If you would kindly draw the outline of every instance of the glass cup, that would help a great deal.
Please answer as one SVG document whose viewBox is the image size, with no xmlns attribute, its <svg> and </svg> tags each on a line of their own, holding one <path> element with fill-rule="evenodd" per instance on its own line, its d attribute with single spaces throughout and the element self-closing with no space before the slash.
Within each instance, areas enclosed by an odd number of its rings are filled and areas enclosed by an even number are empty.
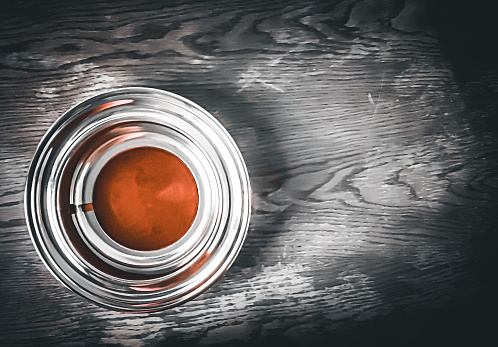
<svg viewBox="0 0 498 347">
<path fill-rule="evenodd" d="M 132 312 L 149 312 L 173 307 L 193 298 L 209 288 L 232 264 L 243 243 L 249 223 L 251 207 L 251 193 L 248 173 L 240 152 L 230 135 L 214 117 L 193 102 L 172 93 L 148 88 L 124 88 L 101 94 L 84 101 L 69 110 L 52 125 L 39 144 L 30 167 L 25 192 L 25 213 L 31 238 L 39 255 L 53 275 L 68 288 L 102 306 L 117 310 Z M 198 194 L 197 212 L 191 226 L 179 240 L 163 248 L 147 251 L 130 248 L 118 243 L 106 233 L 93 210 L 94 188 L 99 174 L 109 161 L 124 152 L 140 147 L 153 147 L 172 153 L 187 166 L 195 180 Z"/>
</svg>

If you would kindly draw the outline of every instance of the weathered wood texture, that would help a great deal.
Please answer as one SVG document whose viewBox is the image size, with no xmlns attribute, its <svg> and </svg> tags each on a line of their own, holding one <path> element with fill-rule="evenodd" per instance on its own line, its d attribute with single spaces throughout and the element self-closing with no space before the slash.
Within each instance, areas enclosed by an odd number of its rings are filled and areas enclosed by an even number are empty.
<svg viewBox="0 0 498 347">
<path fill-rule="evenodd" d="M 0 20 L 0 345 L 30 345 L 213 345 L 361 345 L 481 345 L 496 326 L 496 262 L 498 189 L 498 72 L 491 12 L 475 1 L 461 7 L 450 1 L 357 1 L 114 1 L 4 3 Z M 116 87 L 141 85 L 169 90 L 195 101 L 216 116 L 233 135 L 246 160 L 252 181 L 254 208 L 248 237 L 238 259 L 221 281 L 195 300 L 167 312 L 145 315 L 125 315 L 99 308 L 62 287 L 43 266 L 29 239 L 23 214 L 23 191 L 28 165 L 39 140 L 53 121 L 71 106 L 85 98 Z"/>
</svg>

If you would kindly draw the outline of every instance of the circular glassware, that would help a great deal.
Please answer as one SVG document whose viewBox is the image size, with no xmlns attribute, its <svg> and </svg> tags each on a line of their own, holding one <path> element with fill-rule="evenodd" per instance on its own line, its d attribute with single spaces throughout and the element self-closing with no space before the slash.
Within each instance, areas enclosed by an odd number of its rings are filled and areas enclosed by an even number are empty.
<svg viewBox="0 0 498 347">
<path fill-rule="evenodd" d="M 178 305 L 198 295 L 212 285 L 232 264 L 243 243 L 249 223 L 251 206 L 251 194 L 248 174 L 241 154 L 231 136 L 214 117 L 193 102 L 172 93 L 148 88 L 125 88 L 108 92 L 86 100 L 72 108 L 56 121 L 41 140 L 30 167 L 25 192 L 25 213 L 31 238 L 39 255 L 47 267 L 58 280 L 77 293 L 105 307 L 132 312 L 156 311 Z M 100 170 L 113 158 L 127 150 L 141 147 L 152 147 L 166 150 L 181 159 L 191 172 L 196 182 L 198 193 L 198 210 L 192 225 L 182 238 L 166 247 L 150 251 L 144 251 L 128 248 L 116 242 L 102 229 L 93 210 L 93 189 Z"/>
</svg>

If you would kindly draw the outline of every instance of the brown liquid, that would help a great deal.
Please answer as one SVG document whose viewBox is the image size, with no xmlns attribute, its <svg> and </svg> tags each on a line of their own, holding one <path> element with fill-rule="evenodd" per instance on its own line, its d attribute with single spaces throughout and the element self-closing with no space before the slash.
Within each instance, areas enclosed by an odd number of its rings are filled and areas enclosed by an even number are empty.
<svg viewBox="0 0 498 347">
<path fill-rule="evenodd" d="M 184 236 L 191 226 L 195 218 L 198 207 L 198 194 L 196 182 L 188 167 L 175 155 L 162 149 L 151 147 L 139 147 L 121 153 L 114 157 L 103 167 L 96 180 L 93 195 L 93 207 L 97 218 L 103 229 L 113 240 L 126 247 L 140 251 L 158 250 L 174 243 Z"/>
</svg>

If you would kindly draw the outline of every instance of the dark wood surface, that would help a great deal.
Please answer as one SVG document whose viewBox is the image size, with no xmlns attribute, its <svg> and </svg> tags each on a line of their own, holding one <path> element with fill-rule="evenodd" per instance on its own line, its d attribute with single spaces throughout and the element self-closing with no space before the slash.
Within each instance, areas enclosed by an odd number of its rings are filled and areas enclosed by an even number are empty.
<svg viewBox="0 0 498 347">
<path fill-rule="evenodd" d="M 460 5 L 450 1 L 357 1 L 164 1 L 3 2 L 0 19 L 0 346 L 61 345 L 187 346 L 194 345 L 334 345 L 341 346 L 392 345 L 484 345 L 493 335 L 496 326 L 498 199 L 498 63 L 493 12 L 479 1 Z M 203 106 L 224 124 L 244 154 L 251 178 L 254 205 L 248 238 L 234 265 L 215 286 L 191 302 L 166 312 L 144 315 L 123 314 L 99 308 L 62 287 L 43 266 L 29 238 L 23 212 L 24 183 L 30 160 L 43 133 L 65 110 L 85 98 L 107 90 L 126 86 L 149 86 L 175 92 Z"/>
</svg>

